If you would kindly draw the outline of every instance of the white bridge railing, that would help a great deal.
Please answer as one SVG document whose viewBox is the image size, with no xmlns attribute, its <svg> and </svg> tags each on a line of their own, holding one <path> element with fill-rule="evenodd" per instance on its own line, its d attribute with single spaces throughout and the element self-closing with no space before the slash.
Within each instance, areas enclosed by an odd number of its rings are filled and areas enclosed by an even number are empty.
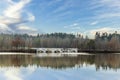
<svg viewBox="0 0 120 80">
<path fill-rule="evenodd" d="M 77 48 L 33 48 L 31 49 L 35 49 L 37 53 L 37 54 L 42 53 L 77 53 L 78 52 Z"/>
</svg>

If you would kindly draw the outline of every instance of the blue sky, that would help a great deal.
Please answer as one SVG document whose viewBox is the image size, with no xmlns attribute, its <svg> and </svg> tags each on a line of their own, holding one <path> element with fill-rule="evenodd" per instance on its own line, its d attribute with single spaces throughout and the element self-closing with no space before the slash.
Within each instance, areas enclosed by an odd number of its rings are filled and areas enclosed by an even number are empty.
<svg viewBox="0 0 120 80">
<path fill-rule="evenodd" d="M 1 0 L 0 5 L 0 28 L 1 32 L 8 33 L 26 33 L 30 34 L 43 33 L 59 32 L 76 33 L 80 33 L 84 35 L 88 35 L 92 38 L 96 31 L 114 33 L 112 32 L 119 31 L 120 29 L 119 25 L 120 26 L 119 22 L 120 18 L 120 0 L 77 0 Z"/>
</svg>

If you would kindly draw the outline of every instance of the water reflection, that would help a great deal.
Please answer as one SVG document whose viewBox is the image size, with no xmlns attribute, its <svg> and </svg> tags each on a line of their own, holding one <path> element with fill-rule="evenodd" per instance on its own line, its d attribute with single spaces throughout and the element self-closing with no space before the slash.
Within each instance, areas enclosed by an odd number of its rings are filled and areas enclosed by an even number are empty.
<svg viewBox="0 0 120 80">
<path fill-rule="evenodd" d="M 0 67 L 28 67 L 29 65 L 33 66 L 31 65 L 36 65 L 38 67 L 44 67 L 56 69 L 60 69 L 75 68 L 73 67 L 79 68 L 84 67 L 86 64 L 86 66 L 95 65 L 96 70 L 98 70 L 102 68 L 103 70 L 112 69 L 116 70 L 120 68 L 120 55 L 118 54 L 102 54 L 98 55 L 80 55 L 76 57 L 71 57 L 67 56 L 63 57 L 40 57 L 42 58 L 38 57 L 27 56 L 19 55 L 0 55 Z"/>
</svg>

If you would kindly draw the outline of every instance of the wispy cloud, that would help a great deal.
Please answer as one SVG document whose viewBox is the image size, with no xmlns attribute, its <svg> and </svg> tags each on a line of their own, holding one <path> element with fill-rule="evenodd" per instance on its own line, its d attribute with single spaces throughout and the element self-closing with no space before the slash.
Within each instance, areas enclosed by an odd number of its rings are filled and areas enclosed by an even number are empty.
<svg viewBox="0 0 120 80">
<path fill-rule="evenodd" d="M 55 0 L 47 1 L 49 0 L 44 0 L 44 2 L 43 0 L 41 4 L 40 2 L 40 10 L 42 8 L 44 14 L 45 12 L 45 17 L 49 18 L 47 20 L 48 22 L 61 21 L 62 22 L 64 20 L 68 20 L 68 18 L 69 18 L 76 17 L 72 15 L 76 15 L 75 14 L 77 11 L 78 8 L 80 8 L 80 6 L 77 6 L 81 4 L 79 0 L 73 1 L 75 0 Z M 50 10 L 49 13 L 46 14 L 47 10 Z M 74 11 L 75 13 L 73 13 Z"/>
<path fill-rule="evenodd" d="M 9 6 L 3 13 L 4 16 L 10 18 L 20 19 L 22 15 L 21 14 L 23 10 L 22 10 L 26 4 L 30 2 L 30 0 L 24 0 L 26 1 L 21 0 L 20 2 L 16 3 L 12 1 L 11 2 L 13 4 L 9 4 Z M 9 0 L 7 1 L 9 2 L 11 1 Z"/>
<path fill-rule="evenodd" d="M 6 9 L 4 10 L 3 11 L 1 16 L 0 14 L 0 22 L 1 26 L 0 24 L 0 29 L 3 29 L 4 27 L 4 31 L 2 32 L 10 31 L 8 32 L 13 32 L 17 33 L 15 32 L 19 33 L 19 30 L 21 33 L 21 29 L 17 26 L 20 25 L 21 25 L 21 24 L 25 26 L 26 26 L 26 23 L 29 22 L 34 21 L 35 20 L 35 16 L 31 13 L 25 10 L 25 6 L 29 3 L 30 3 L 31 0 L 21 0 L 18 2 L 16 2 L 12 0 L 6 0 L 7 5 L 8 4 Z M 29 33 L 31 29 L 32 31 L 32 29 L 30 26 L 28 30 L 29 30 Z M 6 28 L 6 31 L 5 30 Z"/>
<path fill-rule="evenodd" d="M 120 8 L 120 4 L 119 6 L 120 2 L 120 0 L 115 0 L 117 1 L 111 0 L 100 0 L 99 2 L 103 4 L 104 5 L 108 6 L 109 7 L 113 7 Z"/>
<path fill-rule="evenodd" d="M 90 25 L 95 25 L 99 23 L 98 21 L 93 21 L 95 22 L 90 23 Z"/>
<path fill-rule="evenodd" d="M 6 32 L 4 33 L 9 33 L 10 30 L 11 32 L 11 29 L 5 24 L 0 23 L 0 32 L 2 33 Z"/>
<path fill-rule="evenodd" d="M 108 19 L 113 18 L 120 17 L 120 12 L 116 13 L 117 12 L 113 12 L 111 13 L 104 13 L 98 16 L 98 18 L 103 19 Z"/>
<path fill-rule="evenodd" d="M 113 18 L 120 17 L 120 7 L 119 3 L 120 5 L 120 0 L 115 0 L 117 1 L 111 0 L 93 0 L 92 6 L 91 7 L 94 11 L 95 16 L 96 14 L 95 18 L 100 19 L 108 19 Z"/>
<path fill-rule="evenodd" d="M 80 27 L 79 23 L 73 23 L 73 24 L 65 26 L 64 27 L 64 28 L 69 29 L 74 29 L 72 30 L 79 29 L 80 29 Z"/>
<path fill-rule="evenodd" d="M 45 1 L 41 1 L 39 2 L 38 0 L 40 10 L 42 11 L 43 9 L 43 11 L 46 10 L 52 6 L 56 5 L 57 4 L 62 1 L 64 0 L 53 0 L 47 1 L 49 0 L 43 0 Z"/>
<path fill-rule="evenodd" d="M 24 26 L 21 25 L 17 27 L 19 28 L 17 29 L 24 31 L 22 30 L 29 31 L 36 31 L 36 29 L 28 27 L 29 26 L 26 26 L 22 25 Z"/>
<path fill-rule="evenodd" d="M 29 35 L 36 35 L 37 29 L 29 27 L 31 26 L 22 25 L 23 24 L 19 25 L 18 24 L 16 32 L 18 29 L 19 33 L 29 33 Z"/>
</svg>

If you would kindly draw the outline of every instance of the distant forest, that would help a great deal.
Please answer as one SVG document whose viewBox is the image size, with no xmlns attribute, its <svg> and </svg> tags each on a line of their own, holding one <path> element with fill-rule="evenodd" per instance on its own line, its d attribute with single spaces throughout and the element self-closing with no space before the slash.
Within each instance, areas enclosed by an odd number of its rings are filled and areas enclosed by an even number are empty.
<svg viewBox="0 0 120 80">
<path fill-rule="evenodd" d="M 39 48 L 77 48 L 82 51 L 87 50 L 92 51 L 90 50 L 103 51 L 120 51 L 120 34 L 119 34 L 116 32 L 112 34 L 108 34 L 107 32 L 103 33 L 96 32 L 95 37 L 95 39 L 90 39 L 86 36 L 87 37 L 83 37 L 81 34 L 73 35 L 75 34 L 59 33 L 43 34 L 38 34 L 37 36 L 33 36 L 26 34 L 0 34 L 0 50 L 13 50 L 22 49 Z"/>
</svg>

